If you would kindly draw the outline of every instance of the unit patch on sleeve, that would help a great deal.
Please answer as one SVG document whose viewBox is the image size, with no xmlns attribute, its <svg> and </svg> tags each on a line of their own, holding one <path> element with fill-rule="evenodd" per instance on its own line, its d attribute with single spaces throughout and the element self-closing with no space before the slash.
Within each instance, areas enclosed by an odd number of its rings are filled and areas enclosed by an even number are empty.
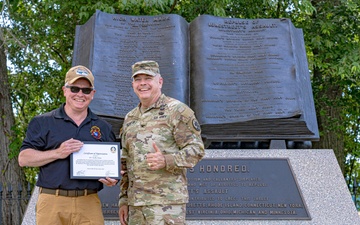
<svg viewBox="0 0 360 225">
<path fill-rule="evenodd" d="M 193 126 L 196 131 L 200 131 L 200 125 L 196 119 L 194 117 L 192 121 Z"/>
</svg>

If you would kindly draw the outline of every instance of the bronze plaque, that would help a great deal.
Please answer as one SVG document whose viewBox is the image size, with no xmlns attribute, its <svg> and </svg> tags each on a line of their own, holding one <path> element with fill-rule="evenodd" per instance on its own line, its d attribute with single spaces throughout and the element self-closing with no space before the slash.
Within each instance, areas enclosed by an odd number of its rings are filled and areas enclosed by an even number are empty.
<svg viewBox="0 0 360 225">
<path fill-rule="evenodd" d="M 311 219 L 305 203 L 287 158 L 231 158 L 221 159 L 217 158 L 215 159 L 203 159 L 196 167 L 188 170 L 188 180 L 189 202 L 187 205 L 187 219 L 192 220 L 214 220 L 265 219 L 267 220 L 272 219 L 307 220 Z M 105 187 L 99 194 L 101 200 L 103 204 L 103 209 L 104 217 L 110 219 L 118 219 L 118 203 L 119 186 L 112 188 Z"/>
<path fill-rule="evenodd" d="M 187 205 L 187 219 L 219 220 L 242 219 L 311 219 L 291 168 L 287 159 L 271 158 L 229 158 L 225 159 L 203 159 L 195 168 L 188 171 L 189 202 Z"/>
</svg>

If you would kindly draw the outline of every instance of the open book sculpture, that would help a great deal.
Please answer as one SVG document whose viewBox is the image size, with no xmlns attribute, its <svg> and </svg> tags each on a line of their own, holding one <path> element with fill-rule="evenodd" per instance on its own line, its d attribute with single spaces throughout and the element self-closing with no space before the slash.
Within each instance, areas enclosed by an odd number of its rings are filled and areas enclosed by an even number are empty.
<svg viewBox="0 0 360 225">
<path fill-rule="evenodd" d="M 198 17 L 189 24 L 182 16 L 170 14 L 155 16 L 134 16 L 104 13 L 98 10 L 85 25 L 77 26 L 74 48 L 73 65 L 80 64 L 90 67 L 95 76 L 97 93 L 91 105 L 93 111 L 110 122 L 118 134 L 126 113 L 136 106 L 139 102 L 131 88 L 131 64 L 141 60 L 156 60 L 160 66 L 160 71 L 164 79 L 163 93 L 186 103 L 194 110 L 201 126 L 204 140 L 209 141 L 276 140 L 319 140 L 316 116 L 302 30 L 294 27 L 289 19 L 249 19 L 227 18 L 204 15 Z"/>
</svg>

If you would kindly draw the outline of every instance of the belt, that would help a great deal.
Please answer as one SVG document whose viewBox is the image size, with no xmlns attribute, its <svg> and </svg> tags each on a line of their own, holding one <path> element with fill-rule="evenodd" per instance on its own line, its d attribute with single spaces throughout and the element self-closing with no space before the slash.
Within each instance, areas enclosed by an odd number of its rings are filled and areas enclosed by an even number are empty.
<svg viewBox="0 0 360 225">
<path fill-rule="evenodd" d="M 91 194 L 97 193 L 97 190 L 88 189 L 78 190 L 73 190 L 55 189 L 51 189 L 40 187 L 40 193 L 50 194 L 58 196 L 75 197 L 81 196 L 85 196 Z"/>
</svg>

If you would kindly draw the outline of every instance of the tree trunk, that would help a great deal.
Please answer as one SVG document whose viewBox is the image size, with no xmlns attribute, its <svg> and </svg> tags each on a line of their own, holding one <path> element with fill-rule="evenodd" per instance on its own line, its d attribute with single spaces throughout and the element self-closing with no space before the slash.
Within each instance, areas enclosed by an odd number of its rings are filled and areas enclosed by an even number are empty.
<svg viewBox="0 0 360 225">
<path fill-rule="evenodd" d="M 320 141 L 313 144 L 313 148 L 318 149 L 333 149 L 340 167 L 344 175 L 345 168 L 345 164 L 344 160 L 345 158 L 344 151 L 345 153 L 344 144 L 344 131 L 338 129 L 344 126 L 341 123 L 341 107 L 337 106 L 335 102 L 338 102 L 341 97 L 341 89 L 335 84 L 330 84 L 330 82 L 327 82 L 327 87 L 318 92 L 314 98 L 318 100 L 316 106 L 316 110 L 319 129 L 321 132 Z M 322 80 L 322 76 L 321 72 L 315 69 L 314 74 L 314 81 L 325 84 L 326 83 Z M 325 100 L 320 100 L 321 99 L 327 99 Z"/>
<path fill-rule="evenodd" d="M 11 104 L 10 93 L 10 88 L 7 71 L 7 64 L 4 43 L 0 35 L 0 107 L 0 151 L 1 185 L 1 189 L 0 191 L 1 195 L 0 208 L 1 206 L 0 217 L 2 219 L 1 224 L 8 225 L 20 225 L 27 204 L 26 200 L 27 194 L 26 192 L 25 177 L 24 173 L 18 164 L 17 157 L 10 158 L 9 155 L 15 155 L 10 152 L 9 144 L 10 145 L 13 135 L 11 129 L 14 124 L 14 117 Z M 0 33 L 3 31 L 0 26 Z"/>
</svg>

